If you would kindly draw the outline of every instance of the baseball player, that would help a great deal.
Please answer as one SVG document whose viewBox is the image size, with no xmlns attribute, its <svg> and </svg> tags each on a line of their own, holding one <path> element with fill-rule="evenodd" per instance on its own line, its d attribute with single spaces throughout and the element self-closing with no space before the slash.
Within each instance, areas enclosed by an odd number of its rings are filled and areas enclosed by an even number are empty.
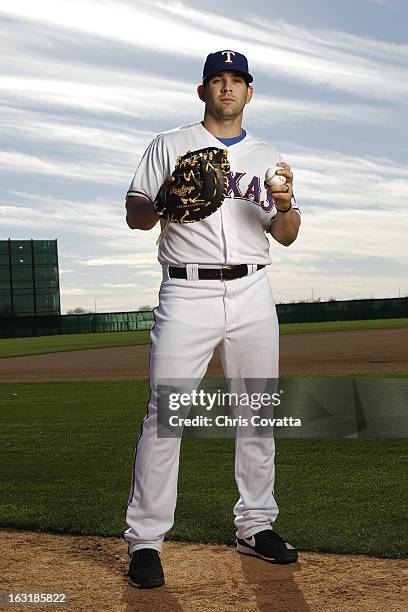
<svg viewBox="0 0 408 612">
<path fill-rule="evenodd" d="M 252 79 L 246 57 L 236 51 L 226 50 L 209 54 L 204 65 L 202 84 L 197 87 L 198 96 L 205 106 L 203 121 L 184 126 L 158 135 L 146 149 L 126 196 L 127 223 L 131 229 L 150 230 L 160 221 L 153 203 L 160 188 L 171 186 L 171 176 L 178 156 L 207 147 L 227 149 L 230 168 L 225 200 L 213 214 L 195 223 L 169 223 L 159 245 L 158 256 L 163 275 L 158 306 L 154 311 L 155 323 L 151 331 L 150 370 L 150 397 L 136 448 L 131 489 L 126 514 L 128 528 L 124 535 L 130 556 L 129 582 L 136 587 L 151 588 L 165 584 L 160 557 L 164 536 L 173 524 L 176 501 L 180 439 L 157 437 L 157 386 L 161 379 L 202 379 L 215 349 L 219 350 L 226 379 L 278 379 L 279 335 L 275 305 L 266 269 L 270 262 L 268 235 L 287 247 L 296 239 L 300 224 L 300 213 L 293 195 L 293 173 L 274 147 L 242 129 L 243 110 L 253 96 Z M 236 439 L 235 476 L 240 496 L 234 509 L 238 551 L 275 563 L 290 563 L 297 560 L 297 551 L 272 529 L 279 511 L 274 495 L 274 440 L 272 436 L 252 438 L 243 436 Z M 277 164 L 286 182 L 269 187 L 264 181 L 265 170 Z M 160 217 L 162 230 L 167 223 Z"/>
</svg>

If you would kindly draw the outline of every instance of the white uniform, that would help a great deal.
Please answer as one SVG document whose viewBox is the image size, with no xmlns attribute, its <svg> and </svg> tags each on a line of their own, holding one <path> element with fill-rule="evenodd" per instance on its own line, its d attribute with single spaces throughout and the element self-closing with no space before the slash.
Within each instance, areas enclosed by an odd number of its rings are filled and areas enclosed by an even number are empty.
<svg viewBox="0 0 408 612">
<path fill-rule="evenodd" d="M 165 534 L 172 527 L 176 502 L 180 440 L 176 438 L 157 438 L 157 384 L 162 379 L 202 379 L 215 349 L 219 349 L 225 378 L 278 378 L 279 333 L 275 306 L 266 270 L 257 270 L 257 264 L 270 265 L 269 241 L 265 234 L 276 214 L 276 209 L 263 184 L 265 169 L 281 161 L 278 150 L 248 133 L 244 139 L 228 147 L 228 160 L 230 164 L 229 191 L 221 207 L 205 220 L 188 224 L 171 224 L 164 240 L 159 247 L 158 258 L 163 268 L 163 278 L 159 295 L 159 306 L 154 310 L 155 323 L 151 332 L 150 369 L 150 384 L 151 394 L 136 449 L 133 477 L 126 517 L 129 528 L 124 535 L 131 553 L 140 548 L 153 548 L 160 551 Z M 279 512 L 273 493 L 274 481 L 274 441 L 272 437 L 238 437 L 236 443 L 235 475 L 240 496 L 234 510 L 238 538 L 248 538 L 261 530 L 270 529 Z M 199 122 L 158 135 L 146 150 L 129 189 L 128 195 L 146 195 L 153 201 L 163 181 L 173 172 L 177 156 L 204 147 L 226 147 Z M 214 268 L 242 264 L 248 264 L 248 275 L 234 280 L 198 280 L 198 268 Z M 186 267 L 187 279 L 169 278 L 168 266 Z"/>
</svg>

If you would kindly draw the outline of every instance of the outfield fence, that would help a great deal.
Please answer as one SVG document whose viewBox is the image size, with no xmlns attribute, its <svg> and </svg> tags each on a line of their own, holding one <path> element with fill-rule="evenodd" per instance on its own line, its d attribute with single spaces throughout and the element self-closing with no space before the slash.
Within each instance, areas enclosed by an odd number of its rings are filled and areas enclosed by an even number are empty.
<svg viewBox="0 0 408 612">
<path fill-rule="evenodd" d="M 95 313 L 46 316 L 28 316 L 0 317 L 0 338 L 23 337 L 66 334 L 150 330 L 154 320 L 152 311 L 134 312 Z M 408 317 L 408 297 L 400 298 L 353 300 L 318 302 L 304 302 L 285 304 L 277 304 L 277 312 L 280 323 L 288 323 L 366 320 Z"/>
<path fill-rule="evenodd" d="M 338 301 L 334 300 L 323 302 L 304 302 L 285 304 L 277 304 L 277 312 L 280 323 L 322 322 L 327 321 L 336 321 L 369 320 L 408 317 L 408 297 L 401 298 L 367 299 Z"/>
<path fill-rule="evenodd" d="M 135 312 L 111 313 L 94 313 L 33 317 L 29 316 L 8 318 L 0 318 L 0 338 L 41 336 L 50 335 L 107 332 L 149 330 L 154 320 L 152 311 Z"/>
</svg>

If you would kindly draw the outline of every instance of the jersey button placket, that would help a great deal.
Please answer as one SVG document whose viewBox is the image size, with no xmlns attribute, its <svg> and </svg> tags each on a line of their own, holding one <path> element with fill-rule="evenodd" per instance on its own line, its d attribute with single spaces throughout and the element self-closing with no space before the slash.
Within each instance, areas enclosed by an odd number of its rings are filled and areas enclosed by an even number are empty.
<svg viewBox="0 0 408 612">
<path fill-rule="evenodd" d="M 235 223 L 233 217 L 233 211 L 234 201 L 230 199 L 226 199 L 224 203 L 224 209 L 222 214 L 222 218 L 226 247 L 226 263 L 242 263 L 237 260 L 238 249 L 237 248 L 237 235 L 235 227 Z"/>
</svg>

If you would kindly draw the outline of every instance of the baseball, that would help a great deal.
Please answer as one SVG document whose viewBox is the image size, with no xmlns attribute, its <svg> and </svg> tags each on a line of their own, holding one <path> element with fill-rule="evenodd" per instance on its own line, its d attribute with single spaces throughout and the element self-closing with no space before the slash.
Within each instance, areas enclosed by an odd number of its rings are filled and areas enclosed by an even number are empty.
<svg viewBox="0 0 408 612">
<path fill-rule="evenodd" d="M 265 175 L 265 181 L 270 188 L 275 187 L 279 187 L 286 183 L 286 179 L 284 176 L 278 175 L 277 176 L 276 171 L 280 168 L 282 167 L 278 166 L 274 166 L 267 169 Z"/>
</svg>

